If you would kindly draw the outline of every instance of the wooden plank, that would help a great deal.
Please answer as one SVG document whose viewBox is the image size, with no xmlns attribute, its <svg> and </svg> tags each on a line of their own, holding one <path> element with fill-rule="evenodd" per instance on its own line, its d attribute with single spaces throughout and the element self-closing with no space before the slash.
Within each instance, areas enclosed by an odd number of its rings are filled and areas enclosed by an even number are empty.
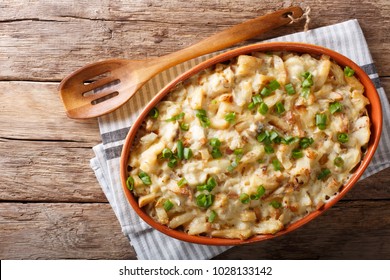
<svg viewBox="0 0 390 280">
<path fill-rule="evenodd" d="M 91 147 L 101 142 L 97 121 L 93 119 L 89 120 L 72 120 L 66 117 L 63 107 L 57 92 L 58 83 L 28 82 L 13 81 L 11 82 L 0 82 L 0 98 L 1 102 L 0 107 L 0 138 L 43 140 L 55 140 L 79 142 L 82 145 Z M 382 77 L 381 82 L 390 100 L 390 77 Z"/>
<path fill-rule="evenodd" d="M 80 147 L 79 143 L 65 142 L 25 141 L 3 141 L 0 146 L 0 164 L 2 172 L 0 183 L 0 200 L 13 201 L 57 201 L 61 202 L 65 201 L 70 202 L 104 202 L 106 199 L 95 177 L 94 173 L 89 165 L 89 161 L 94 155 L 92 150 L 88 147 Z M 389 170 L 385 170 L 377 174 L 361 181 L 351 190 L 345 198 L 349 200 L 366 199 L 390 199 L 390 188 L 387 187 L 390 180 L 390 174 Z"/>
<path fill-rule="evenodd" d="M 57 91 L 58 83 L 23 82 L 13 81 L 11 82 L 0 82 L 0 98 L 1 102 L 0 107 L 0 138 L 15 139 L 44 140 L 54 140 L 78 142 L 80 146 L 91 147 L 99 143 L 100 139 L 98 125 L 96 119 L 86 120 L 72 120 L 67 117 L 59 96 Z"/>
<path fill-rule="evenodd" d="M 337 204 L 320 217 L 292 233 L 264 242 L 233 248 L 216 257 L 216 259 L 330 259 L 387 259 L 390 254 L 390 201 L 354 201 L 352 202 L 344 202 Z M 378 216 L 378 208 L 382 210 Z"/>
<path fill-rule="evenodd" d="M 135 258 L 135 254 L 126 239 L 122 234 L 118 222 L 108 204 L 91 204 L 31 203 L 27 204 L 15 203 L 0 203 L 0 259 L 114 259 Z M 375 259 L 390 255 L 390 201 L 352 201 L 340 203 L 315 220 L 294 232 L 287 235 L 259 243 L 236 247 L 220 255 L 217 259 Z M 381 215 L 378 216 L 377 208 L 381 208 Z"/>
<path fill-rule="evenodd" d="M 390 169 L 388 168 L 378 173 L 358 182 L 347 194 L 342 200 L 373 200 L 386 199 L 390 199 L 390 190 L 389 186 L 390 178 Z"/>
<path fill-rule="evenodd" d="M 43 204 L 39 203 L 30 204 L 14 203 L 0 203 L 0 259 L 124 259 L 135 259 L 135 254 L 127 239 L 122 233 L 118 222 L 109 204 L 63 204 L 57 203 L 53 204 L 47 203 Z"/>
<path fill-rule="evenodd" d="M 19 201 L 60 201 L 101 202 L 106 200 L 89 165 L 89 161 L 94 155 L 91 148 L 100 141 L 95 121 L 80 122 L 67 119 L 61 111 L 62 107 L 55 94 L 56 85 L 51 83 L 29 82 L 0 82 L 0 97 L 2 101 L 0 113 L 0 142 L 0 164 L 2 172 L 0 183 L 0 200 Z M 390 172 L 384 171 L 377 175 L 358 183 L 345 199 L 390 199 L 390 190 L 387 185 L 390 180 Z M 381 81 L 389 89 L 386 93 L 390 94 L 390 78 L 386 78 Z M 20 114 L 19 108 L 31 108 L 24 114 Z"/>
<path fill-rule="evenodd" d="M 219 2 L 195 0 L 190 2 L 176 1 L 161 2 L 156 0 L 140 1 L 126 1 L 120 2 L 106 1 L 106 6 L 99 1 L 81 1 L 77 4 L 69 5 L 67 1 L 57 1 L 49 4 L 42 0 L 33 4 L 34 8 L 29 5 L 21 5 L 19 0 L 8 1 L 1 6 L 0 25 L 0 63 L 2 67 L 0 74 L 0 80 L 28 80 L 59 81 L 72 71 L 88 63 L 111 57 L 119 57 L 137 59 L 163 55 L 178 50 L 229 26 L 274 10 L 281 7 L 290 5 L 290 1 L 276 3 L 269 1 L 262 1 L 253 6 L 253 1 L 247 0 L 228 2 Z M 390 18 L 390 4 L 388 0 L 366 1 L 361 5 L 336 0 L 319 2 L 312 0 L 303 3 L 312 7 L 311 19 L 311 28 L 337 23 L 356 17 L 361 24 L 381 76 L 390 76 L 390 35 L 387 28 Z M 302 23 L 294 26 L 287 26 L 257 38 L 262 39 L 278 36 L 302 30 Z M 107 7 L 107 9 L 97 9 L 91 7 Z"/>
<path fill-rule="evenodd" d="M 106 199 L 100 187 L 92 170 L 89 165 L 89 161 L 94 155 L 90 148 L 80 147 L 78 143 L 34 141 L 6 141 L 1 143 L 0 148 L 0 163 L 1 169 L 0 192 L 0 200 L 11 201 L 38 201 L 61 202 L 105 202 Z M 367 199 L 390 199 L 390 188 L 387 187 L 390 180 L 390 174 L 389 170 L 385 170 L 377 174 L 361 181 L 350 191 L 344 199 L 350 200 Z"/>
<path fill-rule="evenodd" d="M 78 121 L 67 118 L 57 92 L 58 83 L 24 82 L 0 82 L 0 164 L 1 168 L 0 183 L 0 200 L 13 201 L 62 201 L 103 202 L 107 201 L 89 164 L 90 159 L 95 156 L 91 147 L 101 142 L 97 120 Z"/>
<path fill-rule="evenodd" d="M 52 202 L 56 201 L 63 202 L 105 202 L 106 199 L 89 164 L 89 160 L 94 156 L 93 152 L 90 148 L 80 147 L 78 143 L 56 142 L 34 141 L 6 141 L 1 143 L 0 148 L 0 163 L 1 169 L 0 192 L 0 200 L 13 201 L 48 201 Z M 390 188 L 387 187 L 390 180 L 390 173 L 388 169 L 377 174 L 358 182 L 354 188 L 348 193 L 344 199 L 348 200 L 369 199 L 390 199 Z"/>
<path fill-rule="evenodd" d="M 390 100 L 390 77 L 383 77 L 380 79 L 381 83 L 381 84 L 385 91 L 389 102 Z"/>
<path fill-rule="evenodd" d="M 89 161 L 94 155 L 91 147 L 84 147 L 78 143 L 68 142 L 26 141 L 5 141 L 0 143 L 0 164 L 1 168 L 0 183 L 0 201 L 39 201 L 62 202 L 72 201 L 75 202 L 107 202 L 105 196 L 101 189 L 93 172 L 89 165 Z"/>
</svg>

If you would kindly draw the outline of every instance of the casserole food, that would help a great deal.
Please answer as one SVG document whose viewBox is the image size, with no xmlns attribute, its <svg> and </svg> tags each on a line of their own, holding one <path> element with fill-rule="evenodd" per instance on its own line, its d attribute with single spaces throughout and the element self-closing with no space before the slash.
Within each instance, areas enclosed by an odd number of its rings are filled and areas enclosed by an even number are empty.
<svg viewBox="0 0 390 280">
<path fill-rule="evenodd" d="M 354 63 L 328 50 L 309 45 L 286 43 L 271 43 L 244 47 L 219 56 L 196 67 L 171 83 L 156 96 L 131 129 L 123 150 L 121 175 L 126 194 L 131 204 L 146 221 L 167 234 L 188 241 L 210 244 L 235 244 L 265 239 L 290 231 L 313 218 L 339 200 L 358 178 L 366 167 L 376 147 L 379 136 L 381 118 L 372 116 L 366 107 L 371 101 L 371 106 L 380 106 L 375 90 L 368 78 Z M 362 152 L 366 153 L 361 164 Z M 365 89 L 368 99 L 363 94 Z"/>
</svg>

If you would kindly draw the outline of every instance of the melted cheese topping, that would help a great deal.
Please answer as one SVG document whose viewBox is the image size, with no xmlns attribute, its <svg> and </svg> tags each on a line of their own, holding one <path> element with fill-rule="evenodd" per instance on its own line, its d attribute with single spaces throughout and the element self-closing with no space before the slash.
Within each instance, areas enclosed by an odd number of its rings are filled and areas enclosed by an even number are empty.
<svg viewBox="0 0 390 280">
<path fill-rule="evenodd" d="M 132 192 L 139 198 L 139 207 L 145 207 L 147 213 L 157 221 L 170 227 L 182 230 L 192 235 L 245 239 L 257 234 L 272 234 L 320 207 L 335 196 L 362 158 L 362 150 L 370 139 L 370 122 L 365 108 L 369 101 L 363 94 L 364 89 L 357 78 L 345 76 L 343 70 L 326 56 L 316 58 L 307 54 L 281 53 L 270 54 L 254 53 L 250 55 L 242 55 L 223 64 L 218 64 L 196 75 L 176 87 L 157 107 L 159 114 L 157 118 L 148 117 L 137 136 L 138 141 L 130 153 L 129 176 L 133 178 Z M 347 136 L 347 141 L 339 140 L 340 135 Z M 150 181 L 144 180 L 145 172 Z M 187 150 L 182 157 L 183 147 Z"/>
</svg>

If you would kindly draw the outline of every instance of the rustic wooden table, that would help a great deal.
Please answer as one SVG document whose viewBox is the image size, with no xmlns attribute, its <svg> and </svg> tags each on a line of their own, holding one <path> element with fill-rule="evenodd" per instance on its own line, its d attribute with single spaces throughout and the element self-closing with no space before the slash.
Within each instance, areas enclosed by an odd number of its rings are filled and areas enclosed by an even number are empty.
<svg viewBox="0 0 390 280">
<path fill-rule="evenodd" d="M 118 222 L 89 166 L 89 161 L 93 156 L 92 147 L 100 142 L 97 120 L 81 121 L 70 120 L 66 117 L 57 92 L 59 81 L 72 71 L 90 62 L 112 57 L 139 59 L 166 54 L 178 50 L 229 26 L 294 3 L 311 7 L 311 29 L 355 18 L 360 22 L 380 75 L 382 84 L 390 96 L 390 0 L 344 1 L 340 0 L 320 1 L 262 1 L 242 0 L 237 1 L 119 0 L 34 0 L 30 1 L 2 0 L 0 7 L 0 259 L 136 259 L 135 253 L 122 233 Z M 332 209 L 314 221 L 289 235 L 253 245 L 234 247 L 216 258 L 223 259 L 390 259 L 390 168 L 358 183 L 354 189 Z M 302 23 L 278 29 L 256 39 L 264 39 L 303 30 Z"/>
</svg>

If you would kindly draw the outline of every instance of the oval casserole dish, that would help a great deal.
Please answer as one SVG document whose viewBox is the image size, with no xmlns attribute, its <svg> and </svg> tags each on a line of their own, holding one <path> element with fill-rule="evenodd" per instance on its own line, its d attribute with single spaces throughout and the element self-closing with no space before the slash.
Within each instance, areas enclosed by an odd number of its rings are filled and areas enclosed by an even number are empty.
<svg viewBox="0 0 390 280">
<path fill-rule="evenodd" d="M 199 64 L 176 78 L 167 85 L 148 103 L 132 126 L 126 138 L 121 155 L 120 172 L 122 186 L 127 199 L 132 207 L 141 218 L 152 227 L 167 235 L 177 239 L 193 243 L 212 245 L 237 245 L 261 241 L 285 234 L 298 228 L 312 220 L 331 207 L 338 201 L 354 186 L 369 164 L 374 154 L 379 142 L 382 129 L 382 113 L 380 99 L 374 85 L 364 71 L 355 63 L 341 54 L 323 47 L 301 43 L 279 42 L 274 42 L 270 43 L 261 43 L 247 46 L 225 52 Z M 301 219 L 290 224 L 280 231 L 274 234 L 266 234 L 256 235 L 244 240 L 236 239 L 190 235 L 182 231 L 171 229 L 167 226 L 160 224 L 152 218 L 142 209 L 138 205 L 138 200 L 126 186 L 126 180 L 128 176 L 128 172 L 127 168 L 130 154 L 134 139 L 140 126 L 148 115 L 149 111 L 153 108 L 180 83 L 186 80 L 205 69 L 238 56 L 255 52 L 272 52 L 274 51 L 279 52 L 283 51 L 301 54 L 309 54 L 314 56 L 323 55 L 327 55 L 341 67 L 348 66 L 355 70 L 355 75 L 363 85 L 365 89 L 364 95 L 369 99 L 370 103 L 367 107 L 368 113 L 371 123 L 371 134 L 367 149 L 361 162 L 350 177 L 350 178 L 342 187 L 337 195 L 319 209 L 312 212 Z"/>
</svg>

